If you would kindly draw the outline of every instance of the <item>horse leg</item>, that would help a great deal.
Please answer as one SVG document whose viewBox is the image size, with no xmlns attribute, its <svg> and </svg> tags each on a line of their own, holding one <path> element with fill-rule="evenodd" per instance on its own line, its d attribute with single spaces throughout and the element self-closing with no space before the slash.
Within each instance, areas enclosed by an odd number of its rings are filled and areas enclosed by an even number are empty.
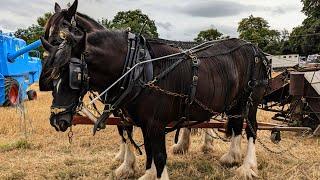
<svg viewBox="0 0 320 180">
<path fill-rule="evenodd" d="M 146 149 L 147 151 L 147 147 L 151 149 L 151 154 L 152 152 L 151 159 L 151 168 L 149 164 L 150 162 L 150 158 L 147 154 L 147 166 L 146 168 L 147 170 L 145 175 L 140 178 L 142 179 L 147 180 L 151 179 L 151 180 L 155 178 L 163 180 L 168 180 L 169 178 L 166 166 L 166 161 L 167 157 L 165 141 L 165 133 L 164 128 L 165 127 L 161 128 L 154 126 L 149 127 L 148 129 L 152 129 L 153 133 L 149 131 L 146 135 L 146 139 L 145 143 L 147 143 Z M 154 168 L 153 164 L 155 165 L 156 173 L 154 173 Z"/>
<path fill-rule="evenodd" d="M 146 170 L 145 174 L 141 177 L 140 176 L 139 180 L 155 180 L 156 178 L 156 169 L 155 165 L 153 161 L 152 151 L 152 147 L 151 145 L 152 143 L 150 139 L 147 135 L 147 130 L 144 128 L 142 128 L 142 131 L 144 139 L 144 144 L 146 155 Z"/>
<path fill-rule="evenodd" d="M 203 152 L 205 153 L 213 150 L 213 144 L 212 146 L 213 141 L 213 137 L 212 139 L 213 133 L 213 129 L 207 129 L 203 130 L 203 140 L 204 140 L 202 145 L 201 146 L 202 153 Z"/>
<path fill-rule="evenodd" d="M 228 120 L 226 130 L 226 134 L 227 136 L 231 136 L 231 142 L 229 151 L 220 158 L 220 162 L 225 165 L 232 165 L 239 164 L 241 161 L 241 135 L 243 123 L 243 117 L 233 117 L 231 116 L 237 115 L 241 115 L 242 111 L 241 106 L 236 106 L 236 107 L 232 109 L 225 114 L 232 117 L 228 118 Z"/>
<path fill-rule="evenodd" d="M 117 126 L 118 132 L 121 137 L 121 143 L 119 152 L 117 154 L 114 159 L 116 161 L 118 161 L 122 163 L 124 160 L 126 145 L 126 140 L 123 135 L 125 134 L 123 134 L 124 130 L 123 127 L 119 126 Z"/>
<path fill-rule="evenodd" d="M 190 129 L 188 128 L 183 128 L 180 136 L 179 137 L 178 143 L 173 145 L 172 148 L 173 155 L 174 154 L 182 154 L 188 151 L 189 150 L 190 142 Z"/>
<path fill-rule="evenodd" d="M 135 156 L 133 152 L 133 145 L 128 141 L 123 145 L 125 145 L 125 149 L 124 160 L 122 164 L 115 170 L 115 174 L 118 179 L 123 179 L 134 176 L 134 175 L 136 168 L 136 161 Z M 131 127 L 126 128 L 126 132 L 132 134 L 133 129 L 132 125 Z"/>
<path fill-rule="evenodd" d="M 249 110 L 247 122 L 246 132 L 248 141 L 248 143 L 246 155 L 244 159 L 243 165 L 238 168 L 236 172 L 237 172 L 238 176 L 242 177 L 246 179 L 251 179 L 254 177 L 258 177 L 258 173 L 257 162 L 255 146 L 255 141 L 257 137 L 257 130 L 258 126 L 256 120 L 257 108 L 262 99 L 264 93 L 263 89 L 258 88 L 253 91 L 252 96 L 252 105 L 250 105 Z"/>
</svg>

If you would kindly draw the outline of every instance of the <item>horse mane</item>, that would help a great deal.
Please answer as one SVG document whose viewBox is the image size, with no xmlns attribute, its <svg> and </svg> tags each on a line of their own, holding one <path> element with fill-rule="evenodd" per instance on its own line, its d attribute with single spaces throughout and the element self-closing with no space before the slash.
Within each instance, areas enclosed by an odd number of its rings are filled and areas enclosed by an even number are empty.
<svg viewBox="0 0 320 180">
<path fill-rule="evenodd" d="M 105 27 L 92 18 L 85 14 L 78 12 L 75 14 L 81 18 L 85 19 L 86 20 L 92 24 L 96 27 L 100 29 L 101 28 L 105 29 Z"/>
</svg>

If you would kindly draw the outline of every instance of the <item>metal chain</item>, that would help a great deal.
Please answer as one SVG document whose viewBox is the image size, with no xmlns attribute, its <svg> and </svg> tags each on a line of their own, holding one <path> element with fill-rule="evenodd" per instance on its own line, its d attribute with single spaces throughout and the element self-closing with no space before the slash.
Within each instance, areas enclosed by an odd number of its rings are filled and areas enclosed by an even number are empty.
<svg viewBox="0 0 320 180">
<path fill-rule="evenodd" d="M 143 84 L 151 89 L 154 89 L 155 90 L 171 96 L 183 98 L 188 98 L 188 95 L 182 94 L 177 93 L 173 92 L 163 89 L 162 88 L 158 86 L 153 84 L 153 82 L 149 83 L 150 82 Z"/>
<path fill-rule="evenodd" d="M 69 143 L 72 144 L 72 140 L 74 139 L 72 139 L 73 137 L 72 125 L 69 129 L 68 135 Z"/>
<path fill-rule="evenodd" d="M 212 110 L 212 109 L 205 105 L 197 99 L 195 97 L 194 102 L 195 102 L 202 108 L 212 114 L 216 114 L 219 113 Z"/>
<path fill-rule="evenodd" d="M 211 138 L 220 140 L 224 142 L 230 142 L 230 138 L 225 138 L 219 135 L 218 132 L 214 131 L 216 130 L 212 128 L 212 129 L 216 136 L 214 136 L 209 133 L 207 132 L 209 131 L 205 131 L 205 133 L 211 137 Z"/>
<path fill-rule="evenodd" d="M 252 126 L 247 117 L 245 119 L 250 130 L 256 138 L 256 139 L 262 146 L 265 149 L 269 152 L 275 154 L 281 154 L 285 153 L 289 151 L 295 146 L 298 144 L 298 141 L 297 141 L 289 147 L 287 149 L 280 151 L 275 151 L 270 148 L 264 143 L 259 139 L 258 140 L 257 135 L 254 130 Z M 150 88 L 158 91 L 171 96 L 183 98 L 188 98 L 188 95 L 176 93 L 163 89 L 161 87 L 154 85 L 154 82 L 147 82 L 149 83 L 145 83 L 144 85 Z M 212 114 L 216 114 L 218 113 L 214 111 L 207 106 L 203 104 L 203 103 L 196 99 L 193 100 L 200 106 L 200 107 L 209 112 Z M 206 131 L 205 131 L 208 135 L 215 139 L 219 139 L 225 142 L 229 142 L 231 141 L 227 139 L 222 137 L 215 131 L 212 131 L 216 134 L 216 138 L 215 136 L 213 136 Z M 244 116 L 242 115 L 229 115 L 226 117 L 231 118 L 240 118 Z M 304 137 L 305 134 L 304 133 L 302 137 Z"/>
<path fill-rule="evenodd" d="M 270 148 L 258 138 L 256 132 L 252 126 L 252 125 L 248 119 L 248 109 L 247 110 L 247 111 L 245 115 L 245 120 L 246 118 L 247 125 L 252 133 L 255 138 L 256 136 L 256 140 L 260 143 L 263 148 L 269 152 L 275 154 L 279 154 L 277 155 L 285 153 L 289 151 L 298 144 L 299 141 L 296 141 L 296 142 L 286 149 L 279 151 L 272 150 L 271 148 Z M 304 131 L 302 135 L 303 138 L 308 131 Z M 247 104 L 248 107 L 247 108 L 249 108 L 251 102 L 248 101 Z M 252 91 L 251 94 L 250 93 L 249 98 L 252 94 Z"/>
</svg>

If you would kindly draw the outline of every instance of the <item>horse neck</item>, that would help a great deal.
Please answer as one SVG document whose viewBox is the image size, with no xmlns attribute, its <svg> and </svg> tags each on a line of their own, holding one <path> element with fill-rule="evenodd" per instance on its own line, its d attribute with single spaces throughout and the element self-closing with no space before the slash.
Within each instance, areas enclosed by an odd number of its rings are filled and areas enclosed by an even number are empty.
<svg viewBox="0 0 320 180">
<path fill-rule="evenodd" d="M 182 51 L 178 48 L 174 47 L 167 44 L 152 41 L 148 41 L 148 43 L 149 47 L 148 47 L 151 52 L 152 59 L 153 58 L 155 58 L 164 56 L 176 53 Z"/>
<path fill-rule="evenodd" d="M 79 13 L 76 14 L 76 19 L 78 26 L 85 30 L 88 33 L 93 32 L 99 30 L 103 30 L 105 29 L 102 25 L 95 21 L 83 14 Z"/>
<path fill-rule="evenodd" d="M 87 60 L 89 72 L 90 78 L 91 76 L 93 90 L 101 91 L 103 90 L 120 77 L 122 72 L 127 51 L 127 39 L 124 32 L 116 32 L 106 30 L 102 31 L 98 31 L 88 34 L 87 39 L 87 45 L 86 50 L 89 55 Z"/>
</svg>

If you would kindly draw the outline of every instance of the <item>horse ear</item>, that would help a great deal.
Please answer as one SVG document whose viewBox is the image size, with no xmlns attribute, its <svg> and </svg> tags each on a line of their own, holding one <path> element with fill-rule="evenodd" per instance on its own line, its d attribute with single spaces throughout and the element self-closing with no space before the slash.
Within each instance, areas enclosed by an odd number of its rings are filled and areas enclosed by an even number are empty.
<svg viewBox="0 0 320 180">
<path fill-rule="evenodd" d="M 46 39 L 41 36 L 40 39 L 42 43 L 42 45 L 46 51 L 51 52 L 53 48 L 53 46 L 46 40 L 44 40 Z"/>
<path fill-rule="evenodd" d="M 75 0 L 74 2 L 67 11 L 67 14 L 70 19 L 72 19 L 73 16 L 75 16 L 76 10 L 77 12 L 78 0 Z"/>
<path fill-rule="evenodd" d="M 57 3 L 55 3 L 55 5 L 54 9 L 56 13 L 59 12 L 61 12 L 61 8 L 59 4 Z"/>
</svg>

